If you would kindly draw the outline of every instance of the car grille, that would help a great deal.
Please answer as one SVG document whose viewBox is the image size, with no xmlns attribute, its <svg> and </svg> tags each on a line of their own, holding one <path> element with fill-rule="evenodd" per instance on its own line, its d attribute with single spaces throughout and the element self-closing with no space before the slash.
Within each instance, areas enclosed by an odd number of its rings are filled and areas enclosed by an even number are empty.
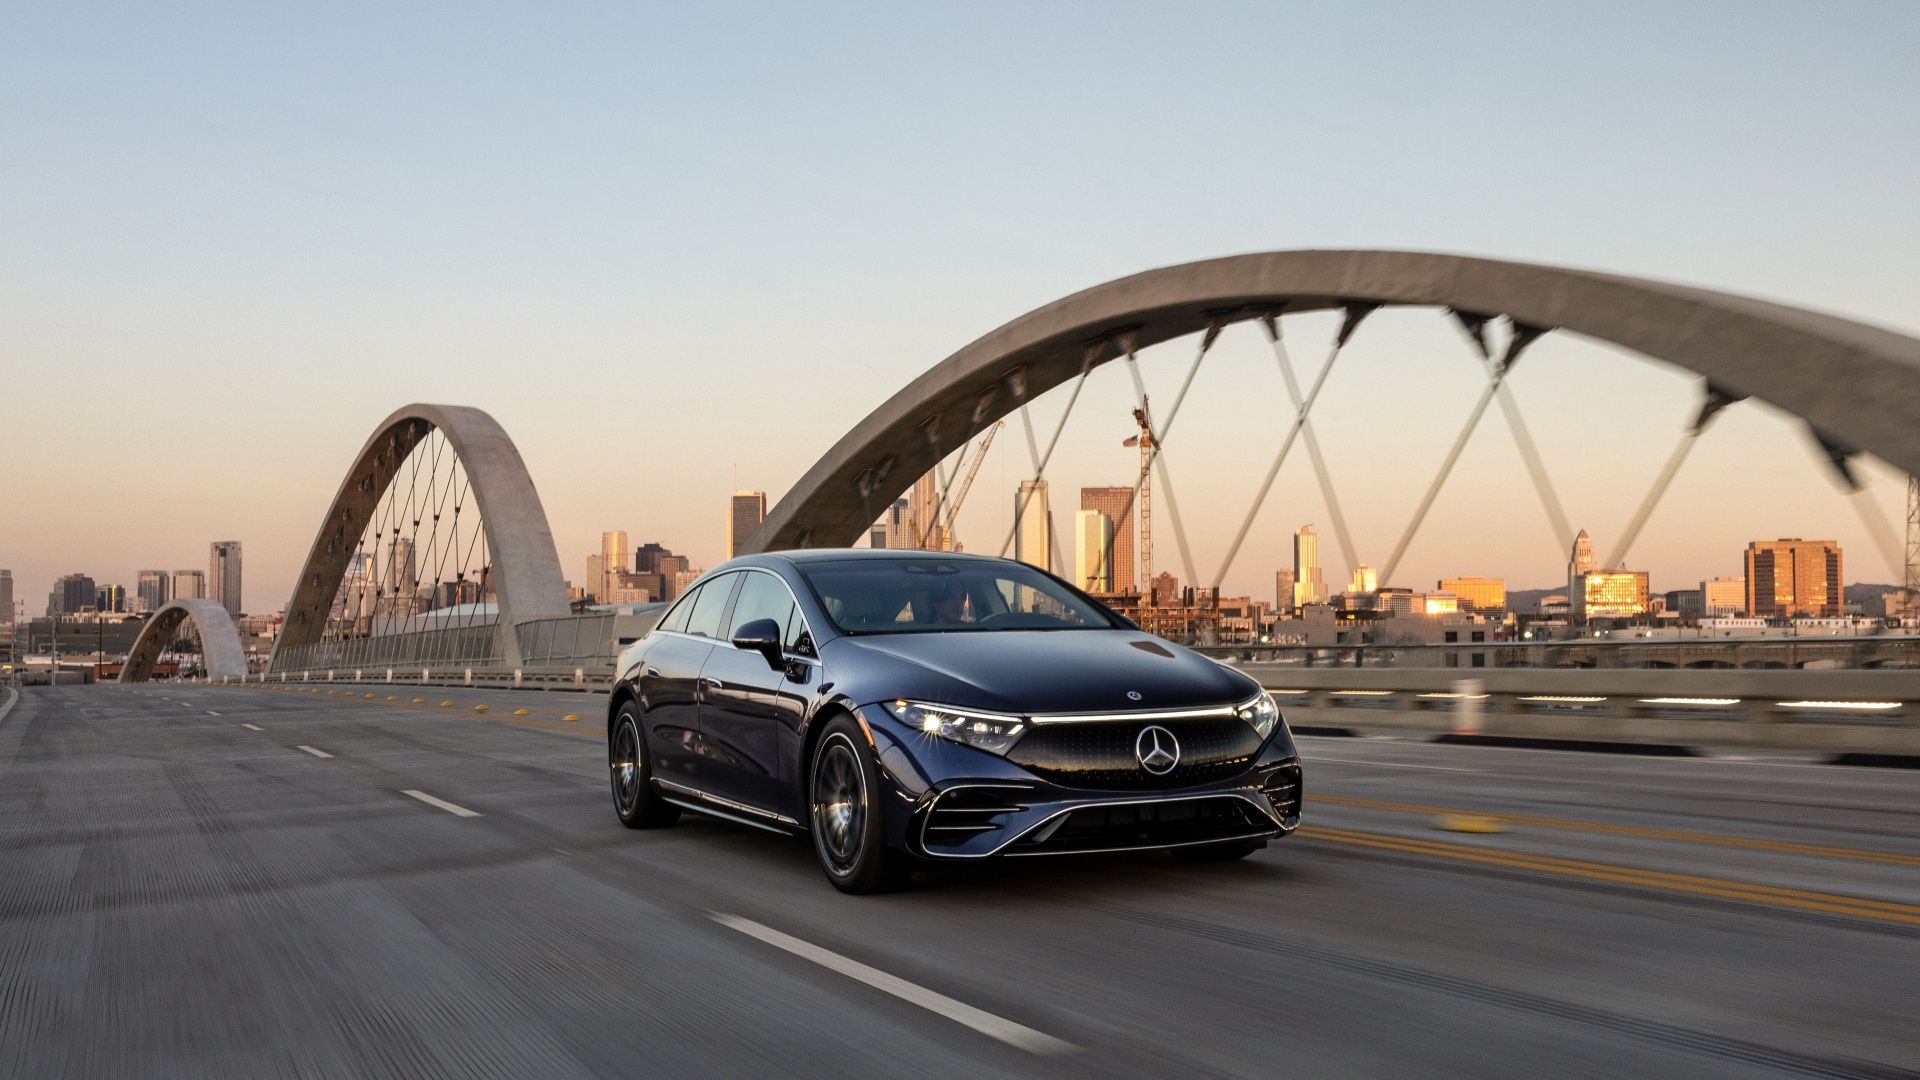
<svg viewBox="0 0 1920 1080">
<path fill-rule="evenodd" d="M 1103 790 L 1145 790 L 1178 788 L 1225 778 L 1244 771 L 1257 753 L 1262 740 L 1249 724 L 1235 717 L 1157 721 L 1149 713 L 1135 720 L 1035 724 L 1008 754 L 1009 760 L 1050 781 L 1072 787 Z M 1147 771 L 1136 757 L 1135 746 L 1143 728 L 1156 723 L 1174 733 L 1180 748 L 1179 762 L 1171 772 L 1158 776 Z"/>
<path fill-rule="evenodd" d="M 1188 844 L 1272 834 L 1279 831 L 1272 821 L 1245 800 L 1234 796 L 1084 807 L 1072 811 L 1024 837 L 1005 849 L 1008 855 L 1107 851 Z"/>
<path fill-rule="evenodd" d="M 981 833 L 1001 831 L 1005 826 L 1005 816 L 1029 809 L 1021 798 L 1031 790 L 1024 786 L 981 786 L 969 785 L 952 789 L 937 796 L 928 811 L 922 835 L 924 843 L 929 850 L 960 847 Z"/>
</svg>

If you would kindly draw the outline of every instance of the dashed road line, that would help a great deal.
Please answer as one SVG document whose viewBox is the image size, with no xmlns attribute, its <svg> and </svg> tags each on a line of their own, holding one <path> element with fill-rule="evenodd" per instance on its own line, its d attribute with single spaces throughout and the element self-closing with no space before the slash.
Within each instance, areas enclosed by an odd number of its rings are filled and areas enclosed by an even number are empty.
<svg viewBox="0 0 1920 1080">
<path fill-rule="evenodd" d="M 244 728 L 257 732 L 263 731 L 263 728 L 254 724 L 244 722 L 240 725 Z"/>
<path fill-rule="evenodd" d="M 314 756 L 318 758 L 331 758 L 335 756 L 329 753 L 307 745 L 298 745 L 296 748 Z"/>
<path fill-rule="evenodd" d="M 401 793 L 427 804 L 446 811 L 460 817 L 477 817 L 482 815 L 478 812 L 438 798 L 421 791 L 409 789 L 403 789 Z"/>
<path fill-rule="evenodd" d="M 212 710 L 207 710 L 206 713 L 208 716 L 218 717 L 222 715 L 220 712 Z"/>
<path fill-rule="evenodd" d="M 1040 1055 L 1060 1055 L 1076 1052 L 1080 1048 L 1044 1033 L 984 1011 L 813 944 L 742 917 L 718 912 L 708 913 L 718 923 L 944 1017 L 1004 1043 Z"/>
</svg>

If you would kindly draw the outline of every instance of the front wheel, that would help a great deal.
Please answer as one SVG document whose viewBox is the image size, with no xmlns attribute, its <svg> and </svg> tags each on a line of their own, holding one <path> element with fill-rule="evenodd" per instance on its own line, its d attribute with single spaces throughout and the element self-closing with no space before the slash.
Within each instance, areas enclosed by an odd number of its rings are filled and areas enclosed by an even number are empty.
<svg viewBox="0 0 1920 1080">
<path fill-rule="evenodd" d="M 877 767 L 863 731 L 850 717 L 840 716 L 828 721 L 810 762 L 808 792 L 809 829 L 818 860 L 829 881 L 842 892 L 867 895 L 904 886 L 911 873 L 902 856 L 886 847 Z"/>
<path fill-rule="evenodd" d="M 653 787 L 650 766 L 636 704 L 629 700 L 616 715 L 608 746 L 613 799 L 618 817 L 626 827 L 636 829 L 661 827 L 672 824 L 679 816 L 679 808 L 661 799 Z"/>
</svg>

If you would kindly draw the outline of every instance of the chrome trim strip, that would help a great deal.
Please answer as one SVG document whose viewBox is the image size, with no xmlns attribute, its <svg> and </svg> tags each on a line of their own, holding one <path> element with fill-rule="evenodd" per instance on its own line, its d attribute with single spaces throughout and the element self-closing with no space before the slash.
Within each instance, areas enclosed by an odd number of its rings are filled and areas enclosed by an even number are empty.
<svg viewBox="0 0 1920 1080">
<path fill-rule="evenodd" d="M 1177 719 L 1237 717 L 1237 706 L 1224 705 L 1212 707 L 1150 711 L 1091 713 L 1035 714 L 1027 717 L 1032 724 L 1106 722 L 1152 722 Z"/>
<path fill-rule="evenodd" d="M 1169 850 L 1173 848 L 1199 846 L 1259 838 L 1270 838 L 1286 835 L 1285 830 L 1269 830 L 1259 832 L 1195 841 L 1188 841 L 1172 844 L 1161 844 L 1142 846 L 1092 848 L 1052 851 L 1039 851 L 1009 852 L 1005 857 L 1037 857 L 1061 855 L 1097 854 L 1147 850 Z"/>
<path fill-rule="evenodd" d="M 738 824 L 766 831 L 783 836 L 791 835 L 790 831 L 764 821 L 722 810 L 712 805 L 695 800 L 662 795 L 661 800 L 688 810 Z"/>
<path fill-rule="evenodd" d="M 799 822 L 789 817 L 716 796 L 693 787 L 660 777 L 653 777 L 653 781 L 658 785 L 715 805 L 751 815 L 763 819 L 775 821 L 798 827 Z"/>
<path fill-rule="evenodd" d="M 927 847 L 925 840 L 926 827 L 931 815 L 932 803 L 923 818 L 920 845 L 922 852 L 929 857 L 945 859 L 975 859 L 993 857 L 1015 842 L 1042 828 L 1055 819 L 1078 810 L 1119 806 L 1156 804 L 1224 798 L 1238 798 L 1254 806 L 1275 825 L 1275 830 L 1248 835 L 1283 835 L 1293 831 L 1284 821 L 1276 816 L 1269 802 L 1263 797 L 1257 798 L 1242 789 L 1194 794 L 1147 798 L 1111 800 L 1092 800 L 1070 804 L 1038 821 L 985 852 L 973 854 L 935 852 Z M 1183 843 L 1166 845 L 1155 844 L 1132 848 L 1098 848 L 1089 851 L 1149 850 L 1187 845 Z M 982 785 L 964 784 L 943 790 L 935 798 L 934 803 L 948 792 L 965 787 L 1002 785 Z M 1191 843 L 1215 843 L 1247 836 L 1211 839 Z M 1067 854 L 1071 852 L 1033 852 L 1032 854 Z"/>
</svg>

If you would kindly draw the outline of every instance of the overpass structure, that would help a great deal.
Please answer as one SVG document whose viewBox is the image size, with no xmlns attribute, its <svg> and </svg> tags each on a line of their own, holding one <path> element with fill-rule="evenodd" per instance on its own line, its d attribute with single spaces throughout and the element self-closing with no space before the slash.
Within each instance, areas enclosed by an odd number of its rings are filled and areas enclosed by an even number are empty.
<svg viewBox="0 0 1920 1080">
<path fill-rule="evenodd" d="M 1342 352 L 1371 315 L 1387 307 L 1437 311 L 1461 330 L 1485 376 L 1484 387 L 1379 574 L 1389 580 L 1482 418 L 1497 403 L 1556 537 L 1570 542 L 1573 532 L 1506 380 L 1531 346 L 1550 333 L 1604 341 L 1697 377 L 1699 408 L 1612 554 L 1623 557 L 1697 439 L 1721 410 L 1746 398 L 1761 400 L 1803 420 L 1843 483 L 1858 486 L 1856 459 L 1865 454 L 1920 475 L 1920 340 L 1833 316 L 1709 290 L 1611 274 L 1433 253 L 1313 250 L 1241 255 L 1152 270 L 1076 292 L 995 329 L 918 375 L 826 450 L 745 544 L 745 551 L 851 544 L 920 476 L 937 477 L 934 518 L 948 505 L 966 447 L 998 424 L 1016 419 L 1025 428 L 1033 482 L 1042 480 L 1088 377 L 1107 364 L 1125 367 L 1141 406 L 1147 468 L 1156 479 L 1186 581 L 1217 584 L 1228 573 L 1292 449 L 1305 446 L 1350 564 L 1359 561 L 1312 426 L 1313 406 Z M 658 611 L 572 611 L 537 488 L 511 439 L 488 414 L 462 406 L 418 404 L 401 407 L 374 427 L 321 518 L 268 669 L 252 677 L 272 681 L 469 682 L 589 686 L 607 680 L 620 647 L 645 633 Z M 1262 469 L 1250 469 L 1251 504 L 1216 571 L 1201 572 L 1181 522 L 1165 453 L 1195 375 L 1224 330 L 1242 323 L 1255 327 L 1271 346 L 1291 404 L 1276 456 Z M 1194 355 L 1170 407 L 1150 412 L 1137 360 L 1141 349 L 1185 336 L 1195 340 Z M 1296 372 L 1286 348 L 1288 319 L 1331 311 L 1341 322 L 1329 352 L 1315 372 Z M 1445 694 L 1459 673 L 1413 660 L 1391 676 L 1397 689 Z M 1067 398 L 1057 428 L 1036 432 L 1027 405 L 1056 388 Z M 1875 722 L 1920 723 L 1904 703 L 1920 698 L 1918 689 L 1891 695 L 1904 704 Z M 129 661 L 124 679 L 145 679 L 157 654 L 148 648 Z M 1355 691 L 1384 676 L 1377 668 L 1342 675 Z M 1687 654 L 1679 666 L 1725 666 L 1705 654 Z M 1912 653 L 1890 647 L 1891 667 L 1904 667 Z M 1225 663 L 1263 659 L 1228 653 Z M 203 630 L 216 616 L 194 612 Z"/>
</svg>

